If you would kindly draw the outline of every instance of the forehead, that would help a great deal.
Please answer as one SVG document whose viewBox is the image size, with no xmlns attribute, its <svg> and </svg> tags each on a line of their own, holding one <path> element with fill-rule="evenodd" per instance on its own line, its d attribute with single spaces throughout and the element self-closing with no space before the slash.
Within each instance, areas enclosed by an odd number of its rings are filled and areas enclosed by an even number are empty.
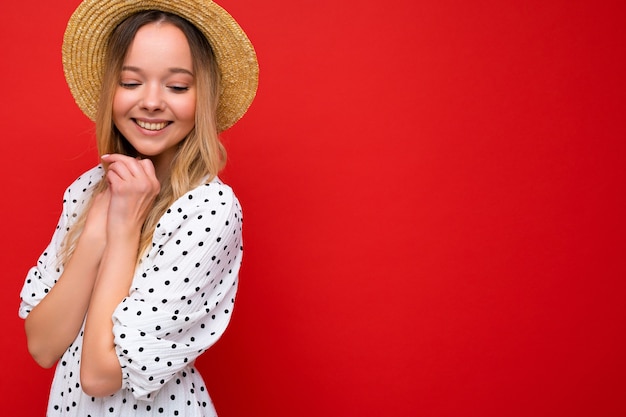
<svg viewBox="0 0 626 417">
<path fill-rule="evenodd" d="M 144 68 L 158 67 L 163 65 L 179 67 L 191 70 L 193 66 L 192 57 L 188 41 L 184 33 L 177 27 L 170 23 L 164 22 L 156 22 L 142 26 L 137 32 L 130 45 L 124 60 L 124 64 Z"/>
</svg>

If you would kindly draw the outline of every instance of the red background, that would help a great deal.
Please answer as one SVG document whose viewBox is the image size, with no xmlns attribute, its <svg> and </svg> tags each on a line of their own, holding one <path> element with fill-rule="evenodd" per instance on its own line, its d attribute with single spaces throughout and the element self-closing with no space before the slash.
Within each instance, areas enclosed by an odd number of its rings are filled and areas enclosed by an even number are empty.
<svg viewBox="0 0 626 417">
<path fill-rule="evenodd" d="M 246 251 L 237 308 L 225 337 L 199 361 L 221 417 L 264 416 L 626 416 L 626 221 L 626 99 L 626 5 L 617 1 L 528 1 L 522 2 L 441 0 L 335 1 L 221 0 L 221 4 L 239 20 L 258 50 L 261 72 L 259 95 L 246 117 L 223 136 L 231 155 L 224 178 L 234 187 L 244 206 Z M 74 105 L 62 75 L 60 49 L 65 23 L 79 1 L 4 2 L 0 30 L 2 92 L 0 102 L 2 144 L 3 289 L 0 295 L 3 321 L 2 415 L 43 416 L 52 371 L 40 370 L 27 354 L 22 322 L 17 316 L 18 296 L 25 273 L 47 243 L 60 212 L 62 191 L 76 176 L 96 163 L 92 125 Z"/>
</svg>

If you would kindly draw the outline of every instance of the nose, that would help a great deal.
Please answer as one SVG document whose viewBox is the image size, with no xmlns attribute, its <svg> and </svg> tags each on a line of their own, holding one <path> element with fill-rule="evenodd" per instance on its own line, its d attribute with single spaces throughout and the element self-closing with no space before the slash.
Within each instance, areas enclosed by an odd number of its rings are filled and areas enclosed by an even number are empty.
<svg viewBox="0 0 626 417">
<path fill-rule="evenodd" d="M 145 84 L 143 94 L 140 104 L 141 107 L 151 112 L 162 110 L 165 108 L 165 103 L 162 94 L 162 90 L 160 85 L 152 84 Z"/>
</svg>

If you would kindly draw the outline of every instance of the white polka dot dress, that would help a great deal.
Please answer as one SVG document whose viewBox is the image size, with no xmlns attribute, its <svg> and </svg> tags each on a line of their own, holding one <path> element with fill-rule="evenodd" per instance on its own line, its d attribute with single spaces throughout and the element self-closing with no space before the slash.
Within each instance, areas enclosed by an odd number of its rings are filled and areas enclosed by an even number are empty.
<svg viewBox="0 0 626 417">
<path fill-rule="evenodd" d="M 86 395 L 80 387 L 80 362 L 83 330 L 66 351 L 57 365 L 50 393 L 47 416 L 93 416 L 216 416 L 214 408 L 202 378 L 194 366 L 195 359 L 217 341 L 228 325 L 233 309 L 242 254 L 242 211 L 232 189 L 216 179 L 207 184 L 200 185 L 177 200 L 161 218 L 154 232 L 152 247 L 137 267 L 128 296 L 118 305 L 113 315 L 115 345 L 123 374 L 122 389 L 109 397 L 97 398 Z M 94 187 L 105 172 L 99 165 L 79 177 L 65 192 L 62 214 L 51 242 L 27 276 L 21 295 L 20 317 L 25 318 L 54 285 L 64 269 L 58 260 L 61 245 L 69 228 L 87 204 Z"/>
</svg>

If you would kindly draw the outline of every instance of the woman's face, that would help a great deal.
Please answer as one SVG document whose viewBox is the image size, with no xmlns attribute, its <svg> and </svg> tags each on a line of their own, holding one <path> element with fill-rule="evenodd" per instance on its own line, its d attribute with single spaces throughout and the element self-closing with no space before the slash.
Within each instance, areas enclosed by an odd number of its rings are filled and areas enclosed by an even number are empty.
<svg viewBox="0 0 626 417">
<path fill-rule="evenodd" d="M 176 152 L 178 145 L 195 126 L 196 90 L 194 80 L 192 57 L 187 39 L 181 30 L 169 23 L 162 22 L 148 24 L 139 29 L 127 52 L 113 100 L 113 120 L 117 128 L 140 155 L 151 159 L 157 169 L 167 169 Z"/>
</svg>

